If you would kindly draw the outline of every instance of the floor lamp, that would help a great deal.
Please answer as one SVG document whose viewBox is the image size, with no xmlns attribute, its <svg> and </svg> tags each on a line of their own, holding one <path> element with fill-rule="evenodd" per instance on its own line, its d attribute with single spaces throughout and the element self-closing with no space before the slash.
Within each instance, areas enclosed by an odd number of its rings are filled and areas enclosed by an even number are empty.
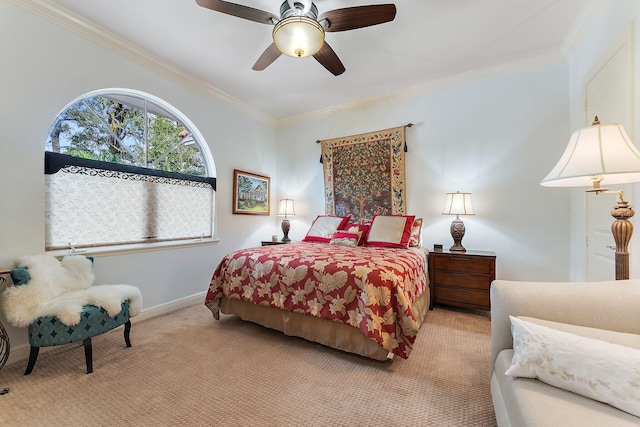
<svg viewBox="0 0 640 427">
<path fill-rule="evenodd" d="M 620 124 L 601 124 L 596 115 L 591 127 L 575 130 L 564 153 L 556 165 L 540 184 L 544 186 L 555 187 L 574 187 L 583 186 L 592 187 L 586 190 L 598 194 L 618 194 L 618 200 L 611 213 L 615 220 L 612 225 L 612 232 L 616 244 L 615 257 L 615 280 L 629 279 L 629 259 L 628 246 L 633 230 L 633 225 L 629 220 L 634 214 L 633 208 L 624 199 L 622 190 L 612 191 L 602 187 L 600 183 L 611 184 L 626 184 L 640 181 L 640 153 Z"/>
</svg>

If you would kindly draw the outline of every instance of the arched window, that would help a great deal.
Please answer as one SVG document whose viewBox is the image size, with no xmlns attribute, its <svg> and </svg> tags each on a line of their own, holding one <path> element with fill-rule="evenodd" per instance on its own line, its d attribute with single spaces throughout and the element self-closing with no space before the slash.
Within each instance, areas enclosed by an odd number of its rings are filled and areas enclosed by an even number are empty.
<svg viewBox="0 0 640 427">
<path fill-rule="evenodd" d="M 46 141 L 45 164 L 46 251 L 67 249 L 76 250 L 82 248 L 173 241 L 201 240 L 213 237 L 216 181 L 214 165 L 207 145 L 195 127 L 185 116 L 162 100 L 147 94 L 133 90 L 111 89 L 89 93 L 75 100 L 64 109 L 53 122 Z"/>
</svg>

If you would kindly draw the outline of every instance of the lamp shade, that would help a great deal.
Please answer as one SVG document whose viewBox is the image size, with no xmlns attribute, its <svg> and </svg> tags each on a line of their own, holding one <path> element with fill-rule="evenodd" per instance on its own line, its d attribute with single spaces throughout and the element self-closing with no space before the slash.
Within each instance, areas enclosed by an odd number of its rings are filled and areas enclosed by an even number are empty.
<svg viewBox="0 0 640 427">
<path fill-rule="evenodd" d="M 459 192 L 453 193 L 446 193 L 446 200 L 444 209 L 442 213 L 444 215 L 475 215 L 472 204 L 471 199 L 471 193 L 463 193 Z"/>
<path fill-rule="evenodd" d="M 580 129 L 574 132 L 562 156 L 550 173 L 542 180 L 541 185 L 552 187 L 565 187 L 590 186 L 595 182 L 601 181 L 606 184 L 622 184 L 640 181 L 640 154 L 621 124 L 600 124 L 596 116 L 593 126 Z"/>
<path fill-rule="evenodd" d="M 306 57 L 316 54 L 322 47 L 324 43 L 324 28 L 315 20 L 305 16 L 291 16 L 278 22 L 275 26 L 272 34 L 275 45 L 283 54 L 294 57 Z"/>
<path fill-rule="evenodd" d="M 295 216 L 294 203 L 295 202 L 291 199 L 281 199 L 279 202 L 278 216 L 284 216 L 285 218 L 289 216 Z"/>
</svg>

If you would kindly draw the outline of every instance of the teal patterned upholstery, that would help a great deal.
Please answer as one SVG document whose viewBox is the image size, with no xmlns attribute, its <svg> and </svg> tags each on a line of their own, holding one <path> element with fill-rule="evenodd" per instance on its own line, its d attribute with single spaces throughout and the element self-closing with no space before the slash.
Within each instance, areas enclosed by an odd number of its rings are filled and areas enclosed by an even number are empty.
<svg viewBox="0 0 640 427">
<path fill-rule="evenodd" d="M 78 341 L 82 341 L 88 338 L 96 336 L 124 324 L 129 321 L 129 300 L 123 302 L 121 310 L 115 317 L 111 318 L 103 308 L 90 305 L 84 307 L 81 317 L 80 323 L 74 326 L 69 326 L 62 323 L 55 317 L 41 317 L 29 325 L 28 330 L 28 336 L 30 345 L 36 347 L 45 347 L 66 344 Z"/>
<path fill-rule="evenodd" d="M 25 375 L 29 375 L 34 367 L 41 347 L 48 347 L 82 341 L 84 347 L 87 370 L 88 374 L 93 372 L 92 351 L 92 345 L 91 338 L 118 327 L 124 324 L 124 339 L 127 347 L 131 347 L 130 334 L 131 327 L 130 314 L 130 300 L 125 300 L 121 306 L 121 310 L 114 317 L 110 317 L 104 308 L 92 305 L 85 305 L 80 316 L 80 322 L 73 326 L 65 325 L 57 317 L 49 316 L 39 317 L 28 326 L 28 337 L 30 345 L 30 354 Z M 28 268 L 18 267 L 12 270 L 11 275 L 15 286 L 27 285 L 31 279 Z M 93 262 L 93 257 L 87 257 Z"/>
</svg>

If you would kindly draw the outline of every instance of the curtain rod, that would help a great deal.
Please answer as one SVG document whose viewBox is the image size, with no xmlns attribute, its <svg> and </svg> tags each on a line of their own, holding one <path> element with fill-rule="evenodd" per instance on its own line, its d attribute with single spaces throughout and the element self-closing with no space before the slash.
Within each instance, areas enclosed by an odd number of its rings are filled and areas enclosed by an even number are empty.
<svg viewBox="0 0 640 427">
<path fill-rule="evenodd" d="M 410 128 L 415 125 L 413 123 L 409 123 L 403 126 L 406 127 Z M 321 140 L 317 140 L 314 142 L 318 143 L 321 143 Z"/>
</svg>

